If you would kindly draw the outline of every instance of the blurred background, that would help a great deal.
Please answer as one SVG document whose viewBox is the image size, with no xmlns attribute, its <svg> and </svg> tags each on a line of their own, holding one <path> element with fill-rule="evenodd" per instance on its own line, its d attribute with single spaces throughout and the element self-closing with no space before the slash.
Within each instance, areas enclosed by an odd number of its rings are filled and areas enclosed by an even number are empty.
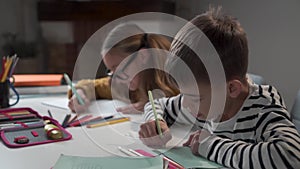
<svg viewBox="0 0 300 169">
<path fill-rule="evenodd" d="M 208 9 L 208 5 L 221 6 L 225 12 L 238 18 L 247 33 L 250 47 L 249 72 L 260 75 L 264 78 L 266 83 L 271 84 L 278 88 L 284 98 L 289 109 L 291 108 L 298 89 L 300 89 L 300 80 L 299 76 L 300 70 L 300 45 L 299 41 L 300 37 L 300 1 L 296 0 L 266 0 L 262 1 L 258 0 L 247 1 L 231 0 L 224 1 L 220 0 L 132 0 L 0 0 L 0 52 L 1 56 L 11 55 L 17 53 L 20 59 L 15 71 L 17 73 L 67 73 L 71 76 L 74 69 L 74 65 L 81 48 L 90 36 L 104 25 L 109 22 L 126 15 L 141 12 L 162 12 L 175 15 L 188 20 Z M 104 68 L 102 63 L 99 69 L 98 77 L 104 76 Z M 84 72 L 77 77 L 87 78 Z"/>
</svg>

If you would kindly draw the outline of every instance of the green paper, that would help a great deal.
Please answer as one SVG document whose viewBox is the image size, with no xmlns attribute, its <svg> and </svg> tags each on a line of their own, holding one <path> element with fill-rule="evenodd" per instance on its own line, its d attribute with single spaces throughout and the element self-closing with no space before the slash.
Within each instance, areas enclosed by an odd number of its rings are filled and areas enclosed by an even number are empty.
<svg viewBox="0 0 300 169">
<path fill-rule="evenodd" d="M 167 157 L 181 165 L 185 168 L 222 168 L 223 166 L 199 156 L 196 156 L 191 152 L 190 147 L 177 147 L 169 150 L 165 149 L 156 150 L 158 151 L 162 153 L 163 153 L 163 155 Z"/>
<path fill-rule="evenodd" d="M 162 158 L 158 156 L 156 157 L 135 157 L 137 158 L 129 157 L 83 157 L 75 156 L 61 155 L 60 157 L 53 168 L 54 169 L 122 169 L 120 168 L 129 169 L 159 169 L 163 168 L 163 162 Z"/>
</svg>

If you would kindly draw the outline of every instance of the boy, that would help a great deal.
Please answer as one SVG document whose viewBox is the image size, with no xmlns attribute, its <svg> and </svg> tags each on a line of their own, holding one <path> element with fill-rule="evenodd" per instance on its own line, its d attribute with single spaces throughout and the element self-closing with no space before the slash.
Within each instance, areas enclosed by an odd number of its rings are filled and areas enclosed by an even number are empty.
<svg viewBox="0 0 300 169">
<path fill-rule="evenodd" d="M 179 58 L 189 67 L 196 81 L 199 94 L 191 88 L 192 85 L 185 72 L 180 70 L 176 72 L 179 68 L 178 62 L 174 61 L 171 66 L 174 73 L 172 74 L 180 77 L 177 83 L 185 84 L 180 87 L 181 94 L 174 97 L 155 100 L 155 105 L 160 121 L 160 125 L 163 132 L 163 137 L 157 137 L 158 134 L 151 106 L 148 102 L 145 106 L 145 119 L 148 121 L 140 126 L 139 136 L 143 143 L 149 146 L 163 146 L 171 139 L 170 128 L 173 123 L 182 122 L 190 122 L 195 121 L 194 125 L 199 129 L 190 135 L 184 146 L 189 146 L 194 154 L 199 155 L 216 162 L 227 167 L 234 168 L 299 168 L 300 164 L 300 136 L 291 120 L 283 101 L 281 97 L 275 88 L 267 85 L 263 86 L 254 84 L 246 77 L 248 62 L 248 47 L 246 34 L 238 21 L 230 16 L 221 15 L 220 10 L 210 9 L 209 11 L 194 18 L 189 25 L 180 30 L 172 44 L 171 48 L 171 52 L 174 56 L 175 60 Z M 194 52 L 181 41 L 183 39 L 188 39 L 201 48 L 199 41 L 199 36 L 195 36 L 192 32 L 194 26 L 198 27 L 208 38 L 216 50 L 222 63 L 226 79 L 226 98 L 223 111 L 220 115 L 209 115 L 212 95 L 212 85 L 219 85 L 211 83 L 208 73 L 203 63 Z M 193 115 L 194 120 L 188 116 Z M 201 105 L 196 104 L 198 101 Z"/>
</svg>

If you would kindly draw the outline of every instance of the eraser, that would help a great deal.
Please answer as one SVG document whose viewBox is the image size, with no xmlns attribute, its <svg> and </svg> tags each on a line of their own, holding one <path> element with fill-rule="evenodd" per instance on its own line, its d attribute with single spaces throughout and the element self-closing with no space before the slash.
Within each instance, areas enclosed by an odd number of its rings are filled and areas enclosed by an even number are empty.
<svg viewBox="0 0 300 169">
<path fill-rule="evenodd" d="M 25 144 L 29 142 L 29 141 L 28 137 L 24 136 L 19 136 L 14 138 L 14 142 L 18 144 Z"/>
</svg>

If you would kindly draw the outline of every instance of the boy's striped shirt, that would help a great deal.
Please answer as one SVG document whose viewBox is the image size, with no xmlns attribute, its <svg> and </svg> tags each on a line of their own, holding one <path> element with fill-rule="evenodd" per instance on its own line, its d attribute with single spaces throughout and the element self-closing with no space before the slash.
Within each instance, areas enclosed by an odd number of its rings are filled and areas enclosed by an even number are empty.
<svg viewBox="0 0 300 169">
<path fill-rule="evenodd" d="M 199 153 L 210 160 L 231 168 L 277 168 L 281 169 L 288 168 L 300 168 L 300 137 L 294 125 L 291 121 L 290 116 L 279 93 L 274 87 L 267 85 L 260 85 L 250 84 L 250 91 L 248 96 L 239 112 L 233 117 L 226 121 L 218 123 L 208 123 L 212 126 L 216 126 L 212 135 L 199 146 Z M 179 95 L 174 97 L 155 100 L 157 111 L 160 117 L 166 121 L 169 126 L 176 122 L 181 123 L 195 123 L 199 128 L 203 128 L 205 121 L 191 118 L 181 105 L 183 96 Z M 153 119 L 153 115 L 151 106 L 148 102 L 145 106 L 145 120 Z"/>
</svg>

